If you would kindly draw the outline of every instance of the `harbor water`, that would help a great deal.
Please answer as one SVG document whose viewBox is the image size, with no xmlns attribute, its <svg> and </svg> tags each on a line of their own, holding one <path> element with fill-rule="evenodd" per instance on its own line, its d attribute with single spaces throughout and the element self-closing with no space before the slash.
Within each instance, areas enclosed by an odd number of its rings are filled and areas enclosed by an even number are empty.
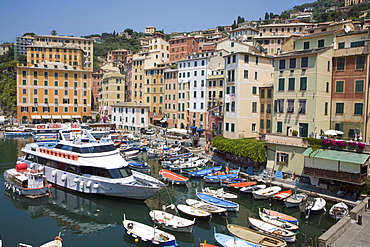
<svg viewBox="0 0 370 247">
<path fill-rule="evenodd" d="M 154 226 L 148 214 L 150 210 L 157 209 L 161 210 L 164 205 L 175 204 L 185 204 L 185 200 L 189 198 L 196 198 L 195 193 L 203 188 L 216 185 L 206 183 L 200 179 L 191 179 L 187 186 L 175 185 L 169 185 L 145 201 L 82 194 L 53 187 L 50 196 L 36 199 L 31 199 L 20 196 L 5 189 L 3 175 L 0 179 L 0 206 L 1 210 L 0 225 L 0 233 L 4 247 L 16 246 L 20 243 L 25 243 L 34 246 L 39 246 L 51 240 L 61 232 L 64 246 L 150 246 L 127 235 L 122 225 L 124 213 L 128 219 Z M 286 208 L 282 201 L 254 200 L 252 194 L 240 194 L 238 199 L 232 200 L 240 204 L 240 209 L 239 213 L 229 212 L 228 217 L 213 217 L 210 221 L 196 220 L 195 226 L 192 233 L 179 233 L 166 230 L 176 236 L 178 246 L 197 246 L 206 240 L 207 243 L 215 244 L 213 237 L 214 228 L 220 233 L 227 233 L 226 225 L 229 223 L 248 226 L 248 217 L 258 218 L 259 209 L 267 208 L 295 216 L 299 219 L 299 230 L 296 243 L 287 243 L 290 247 L 307 246 L 317 246 L 317 238 L 334 224 L 335 220 L 330 217 L 328 212 L 333 202 L 327 202 L 326 210 L 313 214 L 306 220 L 305 215 L 300 212 L 298 208 Z M 0 169 L 1 175 L 7 169 L 14 167 L 17 157 L 23 155 L 20 150 L 26 143 L 32 141 L 32 138 L 15 138 L 5 139 L 2 133 L 0 133 Z M 152 176 L 159 178 L 158 173 L 161 168 L 156 158 L 148 158 L 144 152 L 138 158 L 146 160 L 151 167 Z M 231 192 L 238 193 L 238 190 L 230 189 Z M 176 213 L 168 208 L 168 212 Z"/>
</svg>

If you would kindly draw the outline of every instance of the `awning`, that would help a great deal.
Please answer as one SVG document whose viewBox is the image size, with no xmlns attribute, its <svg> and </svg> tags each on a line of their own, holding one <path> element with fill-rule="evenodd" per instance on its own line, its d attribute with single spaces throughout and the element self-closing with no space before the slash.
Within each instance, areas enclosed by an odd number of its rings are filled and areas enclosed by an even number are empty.
<svg viewBox="0 0 370 247">
<path fill-rule="evenodd" d="M 71 118 L 81 118 L 81 115 L 72 115 Z"/>
<path fill-rule="evenodd" d="M 152 117 L 154 118 L 152 119 L 157 121 L 162 119 L 162 117 Z"/>
<path fill-rule="evenodd" d="M 71 116 L 69 115 L 62 115 L 62 119 L 71 119 Z"/>
<path fill-rule="evenodd" d="M 330 160 L 334 160 L 338 161 L 351 163 L 356 164 L 363 164 L 366 162 L 370 155 L 368 154 L 358 153 L 352 152 L 340 151 L 325 149 L 318 149 L 314 151 L 311 147 L 302 153 L 303 156 L 308 156 L 308 157 L 324 159 Z"/>
<path fill-rule="evenodd" d="M 52 118 L 55 119 L 61 119 L 61 115 L 52 115 Z"/>
<path fill-rule="evenodd" d="M 31 119 L 41 119 L 41 116 L 39 115 L 31 115 Z"/>
<path fill-rule="evenodd" d="M 42 115 L 42 117 L 41 115 L 42 119 L 51 119 L 51 116 L 49 115 Z"/>
</svg>

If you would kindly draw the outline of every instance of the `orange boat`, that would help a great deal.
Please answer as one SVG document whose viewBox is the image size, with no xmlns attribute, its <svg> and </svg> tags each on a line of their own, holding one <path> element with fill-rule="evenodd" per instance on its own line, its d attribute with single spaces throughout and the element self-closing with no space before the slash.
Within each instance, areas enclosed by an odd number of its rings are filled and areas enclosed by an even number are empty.
<svg viewBox="0 0 370 247">
<path fill-rule="evenodd" d="M 296 224 L 298 224 L 298 219 L 292 216 L 284 214 L 280 212 L 266 209 L 264 209 L 263 212 L 267 214 L 272 218 L 279 219 L 280 221 L 284 221 Z"/>
<path fill-rule="evenodd" d="M 186 184 L 186 183 L 189 179 L 189 178 L 182 176 L 171 171 L 165 169 L 161 169 L 159 172 L 159 174 L 164 178 L 162 179 L 170 181 L 173 184 Z"/>
<path fill-rule="evenodd" d="M 254 182 L 250 181 L 252 182 L 243 182 L 235 183 L 231 183 L 226 186 L 230 187 L 239 188 L 252 186 L 257 184 L 257 182 L 253 181 Z"/>
<path fill-rule="evenodd" d="M 200 247 L 218 247 L 216 245 L 208 244 L 207 244 L 205 240 L 204 243 L 200 243 Z"/>
<path fill-rule="evenodd" d="M 271 196 L 274 199 L 278 200 L 282 200 L 286 198 L 287 198 L 292 195 L 292 191 L 290 190 L 285 190 L 287 191 L 282 191 L 275 194 Z"/>
</svg>

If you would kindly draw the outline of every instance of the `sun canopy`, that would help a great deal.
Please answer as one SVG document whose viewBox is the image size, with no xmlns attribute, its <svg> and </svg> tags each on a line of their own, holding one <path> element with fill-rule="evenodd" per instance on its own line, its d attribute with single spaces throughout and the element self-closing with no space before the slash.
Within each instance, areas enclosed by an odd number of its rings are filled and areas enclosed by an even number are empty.
<svg viewBox="0 0 370 247">
<path fill-rule="evenodd" d="M 167 132 L 169 133 L 173 132 L 171 133 L 174 133 L 185 134 L 183 135 L 187 134 L 187 130 L 183 129 L 179 129 L 173 128 L 172 129 L 168 129 Z"/>
</svg>

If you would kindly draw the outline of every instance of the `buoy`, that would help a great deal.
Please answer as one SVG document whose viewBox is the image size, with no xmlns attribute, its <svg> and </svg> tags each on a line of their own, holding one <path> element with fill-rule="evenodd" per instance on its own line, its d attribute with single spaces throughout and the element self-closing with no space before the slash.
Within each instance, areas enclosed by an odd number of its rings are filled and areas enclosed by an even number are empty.
<svg viewBox="0 0 370 247">
<path fill-rule="evenodd" d="M 57 173 L 55 169 L 52 171 L 52 175 L 54 178 Z"/>
<path fill-rule="evenodd" d="M 95 183 L 93 186 L 94 189 L 98 189 L 99 185 L 98 183 Z"/>
<path fill-rule="evenodd" d="M 75 183 L 78 183 L 80 181 L 78 177 L 77 176 L 74 180 Z"/>
<path fill-rule="evenodd" d="M 65 173 L 61 176 L 61 180 L 64 181 L 66 180 L 67 176 Z"/>
<path fill-rule="evenodd" d="M 139 239 L 137 238 L 135 238 L 135 242 L 139 242 Z"/>
</svg>

